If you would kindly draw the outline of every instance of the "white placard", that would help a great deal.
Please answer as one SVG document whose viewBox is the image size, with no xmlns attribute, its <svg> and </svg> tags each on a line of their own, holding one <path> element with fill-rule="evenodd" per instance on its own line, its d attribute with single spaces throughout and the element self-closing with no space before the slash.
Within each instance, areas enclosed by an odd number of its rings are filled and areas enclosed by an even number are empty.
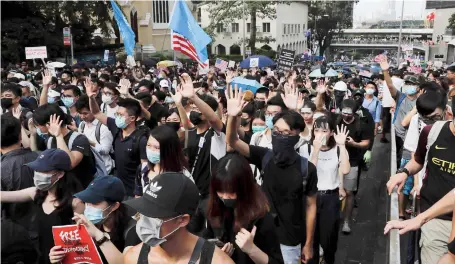
<svg viewBox="0 0 455 264">
<path fill-rule="evenodd" d="M 250 61 L 250 68 L 254 67 L 258 67 L 259 63 L 259 58 L 251 58 Z"/>
<path fill-rule="evenodd" d="M 25 47 L 26 60 L 27 59 L 38 59 L 47 58 L 47 50 L 46 46 L 42 46 L 38 47 Z"/>
<path fill-rule="evenodd" d="M 231 59 L 228 64 L 229 69 L 230 68 L 234 68 L 235 66 L 235 61 L 231 61 Z"/>
<path fill-rule="evenodd" d="M 104 55 L 104 61 L 106 61 L 107 62 L 109 58 L 109 50 L 105 50 Z"/>
</svg>

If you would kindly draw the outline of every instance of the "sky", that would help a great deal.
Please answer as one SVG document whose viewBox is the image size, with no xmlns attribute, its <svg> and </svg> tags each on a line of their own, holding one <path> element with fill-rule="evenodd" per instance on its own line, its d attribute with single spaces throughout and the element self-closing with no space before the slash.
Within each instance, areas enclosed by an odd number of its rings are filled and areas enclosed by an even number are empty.
<svg viewBox="0 0 455 264">
<path fill-rule="evenodd" d="M 371 20 L 381 20 L 385 18 L 389 15 L 389 19 L 391 18 L 389 10 L 390 10 L 389 6 L 395 6 L 395 19 L 399 19 L 401 15 L 401 11 L 403 2 L 404 1 L 404 12 L 403 17 L 406 19 L 423 19 L 425 16 L 425 0 L 360 0 L 354 7 L 354 25 L 359 24 L 364 21 Z"/>
</svg>

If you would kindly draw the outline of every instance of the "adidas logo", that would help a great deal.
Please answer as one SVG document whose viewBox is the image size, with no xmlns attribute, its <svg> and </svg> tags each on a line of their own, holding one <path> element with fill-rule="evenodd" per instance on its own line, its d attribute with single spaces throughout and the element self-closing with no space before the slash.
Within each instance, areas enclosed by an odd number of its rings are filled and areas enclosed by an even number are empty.
<svg viewBox="0 0 455 264">
<path fill-rule="evenodd" d="M 160 186 L 158 186 L 158 182 L 153 182 L 155 183 L 150 183 L 149 187 L 147 189 L 146 193 L 151 196 L 155 198 L 157 198 L 157 195 L 155 193 L 161 190 L 162 187 Z"/>
</svg>

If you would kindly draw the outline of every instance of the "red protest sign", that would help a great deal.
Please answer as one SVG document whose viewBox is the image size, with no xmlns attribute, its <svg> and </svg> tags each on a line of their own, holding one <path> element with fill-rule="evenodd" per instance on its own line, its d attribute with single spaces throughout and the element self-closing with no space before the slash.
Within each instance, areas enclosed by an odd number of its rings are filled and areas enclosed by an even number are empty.
<svg viewBox="0 0 455 264">
<path fill-rule="evenodd" d="M 52 232 L 53 232 L 54 242 L 56 246 L 61 246 L 63 251 L 65 251 L 65 257 L 62 262 L 62 264 L 91 263 L 89 264 L 102 264 L 102 260 L 92 239 L 86 230 L 85 226 L 71 225 L 64 226 L 54 226 Z"/>
</svg>

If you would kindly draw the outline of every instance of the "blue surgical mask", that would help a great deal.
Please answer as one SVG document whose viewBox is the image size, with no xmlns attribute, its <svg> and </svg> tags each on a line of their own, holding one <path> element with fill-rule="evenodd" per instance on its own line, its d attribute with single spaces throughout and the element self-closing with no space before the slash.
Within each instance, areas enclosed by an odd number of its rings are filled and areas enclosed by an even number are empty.
<svg viewBox="0 0 455 264">
<path fill-rule="evenodd" d="M 125 117 L 121 116 L 116 116 L 115 119 L 115 123 L 118 128 L 123 129 L 127 127 L 129 125 L 125 123 L 127 122 L 126 121 Z"/>
<path fill-rule="evenodd" d="M 47 101 L 49 105 L 50 104 L 55 103 L 56 102 L 56 98 L 54 97 L 48 97 Z"/>
<path fill-rule="evenodd" d="M 62 97 L 61 99 L 64 105 L 69 108 L 70 107 L 74 105 L 74 98 L 72 97 Z"/>
<path fill-rule="evenodd" d="M 146 150 L 147 158 L 149 161 L 150 162 L 154 164 L 158 164 L 160 161 L 160 152 L 150 150 L 148 147 Z"/>
<path fill-rule="evenodd" d="M 252 128 L 252 132 L 255 133 L 264 131 L 267 127 L 268 126 L 257 126 L 253 125 Z"/>
<path fill-rule="evenodd" d="M 265 117 L 266 121 L 266 125 L 269 129 L 273 129 L 273 116 L 267 116 Z"/>
<path fill-rule="evenodd" d="M 404 93 L 406 93 L 408 95 L 413 95 L 417 93 L 417 86 L 415 85 L 404 85 L 403 88 Z"/>
<path fill-rule="evenodd" d="M 103 213 L 108 207 L 103 210 L 103 209 L 96 208 L 88 205 L 86 203 L 85 207 L 84 214 L 87 218 L 89 220 L 94 224 L 97 224 L 103 221 L 107 216 L 105 217 L 104 218 Z"/>
<path fill-rule="evenodd" d="M 44 133 L 39 129 L 41 128 L 37 127 L 36 130 L 38 136 L 44 139 L 50 138 L 49 137 L 48 133 Z"/>
</svg>

